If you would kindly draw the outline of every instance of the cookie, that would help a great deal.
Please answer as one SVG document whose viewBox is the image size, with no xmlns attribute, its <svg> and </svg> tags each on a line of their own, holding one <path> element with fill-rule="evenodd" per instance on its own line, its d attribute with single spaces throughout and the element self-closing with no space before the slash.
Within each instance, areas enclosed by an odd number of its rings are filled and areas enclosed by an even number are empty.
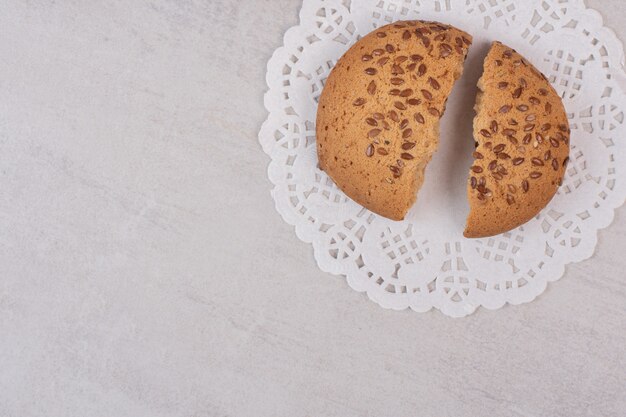
<svg viewBox="0 0 626 417">
<path fill-rule="evenodd" d="M 552 199 L 562 182 L 568 160 L 570 129 L 562 101 L 545 76 L 516 51 L 498 42 L 494 42 L 484 62 L 484 72 L 478 84 L 479 90 L 475 109 L 477 113 L 474 122 L 474 138 L 476 142 L 473 164 L 470 169 L 467 188 L 470 211 L 464 233 L 466 237 L 475 238 L 492 236 L 514 229 L 536 216 Z"/>
<path fill-rule="evenodd" d="M 402 220 L 416 199 L 417 192 L 424 180 L 424 170 L 436 149 L 439 141 L 439 121 L 445 109 L 446 101 L 456 80 L 461 76 L 463 65 L 472 37 L 459 29 L 436 22 L 416 21 L 399 21 L 380 28 L 363 37 L 343 55 L 329 75 L 319 101 L 316 125 L 317 147 L 320 168 L 325 171 L 345 194 L 358 203 L 375 213 L 394 220 Z"/>
</svg>

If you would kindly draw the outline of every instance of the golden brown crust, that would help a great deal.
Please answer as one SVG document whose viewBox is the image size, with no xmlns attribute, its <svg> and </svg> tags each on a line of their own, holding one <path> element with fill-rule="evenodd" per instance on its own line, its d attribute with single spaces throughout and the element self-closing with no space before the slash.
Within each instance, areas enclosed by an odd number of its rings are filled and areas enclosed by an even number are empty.
<svg viewBox="0 0 626 417">
<path fill-rule="evenodd" d="M 562 100 L 544 76 L 518 53 L 499 42 L 494 42 L 484 64 L 484 72 L 479 84 L 480 90 L 476 105 L 477 114 L 474 123 L 474 138 L 478 143 L 468 181 L 468 195 L 470 210 L 464 235 L 471 238 L 485 237 L 499 234 L 520 226 L 538 214 L 553 197 L 562 181 L 569 154 L 569 126 Z"/>
<path fill-rule="evenodd" d="M 437 147 L 439 121 L 445 109 L 445 104 L 455 81 L 461 75 L 463 62 L 472 39 L 470 35 L 453 27 L 434 22 L 402 21 L 382 27 L 364 37 L 344 54 L 331 73 L 320 98 L 317 116 L 317 147 L 320 166 L 350 198 L 374 212 L 394 220 L 401 220 L 415 201 L 417 191 L 423 180 L 423 170 Z"/>
</svg>

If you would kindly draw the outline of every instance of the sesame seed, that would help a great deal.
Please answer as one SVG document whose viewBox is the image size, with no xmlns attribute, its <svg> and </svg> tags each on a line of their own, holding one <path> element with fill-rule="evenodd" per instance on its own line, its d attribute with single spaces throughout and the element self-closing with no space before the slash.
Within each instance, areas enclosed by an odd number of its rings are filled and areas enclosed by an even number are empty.
<svg viewBox="0 0 626 417">
<path fill-rule="evenodd" d="M 431 77 L 430 76 L 428 81 L 431 86 L 434 90 L 438 90 L 440 89 L 440 85 L 438 81 Z"/>
<path fill-rule="evenodd" d="M 400 110 L 405 110 L 407 108 L 405 104 L 401 102 L 397 101 L 395 102 L 394 103 L 394 107 L 395 107 Z"/>
<path fill-rule="evenodd" d="M 398 65 L 397 64 L 393 64 L 391 73 L 393 74 L 391 75 L 397 75 L 404 74 L 404 70 Z"/>
<path fill-rule="evenodd" d="M 374 81 L 371 81 L 368 86 L 367 89 L 367 90 L 370 95 L 374 95 L 376 91 L 376 85 Z"/>
<path fill-rule="evenodd" d="M 559 141 L 552 137 L 550 137 L 549 140 L 552 147 L 557 148 L 559 147 Z"/>
<path fill-rule="evenodd" d="M 506 196 L 506 200 L 508 205 L 511 205 L 515 203 L 515 199 L 511 194 L 507 194 Z"/>
<path fill-rule="evenodd" d="M 493 148 L 493 152 L 497 154 L 498 153 L 502 152 L 505 149 L 506 145 L 504 144 L 498 144 Z"/>
</svg>

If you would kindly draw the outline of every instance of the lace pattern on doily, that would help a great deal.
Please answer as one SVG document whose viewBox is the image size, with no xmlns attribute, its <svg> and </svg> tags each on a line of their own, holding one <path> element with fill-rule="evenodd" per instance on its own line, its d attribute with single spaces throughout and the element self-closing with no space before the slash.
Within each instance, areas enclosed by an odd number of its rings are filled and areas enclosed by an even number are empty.
<svg viewBox="0 0 626 417">
<path fill-rule="evenodd" d="M 547 283 L 561 278 L 566 264 L 591 257 L 597 242 L 597 231 L 612 222 L 614 209 L 623 204 L 626 193 L 622 170 L 626 165 L 626 147 L 619 134 L 624 128 L 625 99 L 622 44 L 610 30 L 604 27 L 599 13 L 585 7 L 582 0 L 500 0 L 496 2 L 488 0 L 305 0 L 300 13 L 300 24 L 288 30 L 284 37 L 284 46 L 276 50 L 268 64 L 265 106 L 270 113 L 259 134 L 263 149 L 272 158 L 267 172 L 274 187 L 272 194 L 278 211 L 295 229 L 300 240 L 312 243 L 316 260 L 322 270 L 345 276 L 352 289 L 364 292 L 383 307 L 397 309 L 409 308 L 423 312 L 435 307 L 447 315 L 459 317 L 472 313 L 480 305 L 493 310 L 507 303 L 517 304 L 531 301 L 546 289 Z M 359 37 L 384 24 L 401 19 L 437 20 L 458 26 L 474 35 L 475 39 L 499 39 L 517 49 L 546 74 L 564 100 L 572 131 L 570 161 L 562 187 L 549 205 L 533 220 L 516 230 L 492 238 L 473 240 L 464 239 L 461 233 L 426 233 L 418 215 L 404 222 L 393 222 L 375 215 L 348 199 L 317 166 L 315 142 L 315 119 L 317 102 L 326 78 L 336 61 Z"/>
</svg>

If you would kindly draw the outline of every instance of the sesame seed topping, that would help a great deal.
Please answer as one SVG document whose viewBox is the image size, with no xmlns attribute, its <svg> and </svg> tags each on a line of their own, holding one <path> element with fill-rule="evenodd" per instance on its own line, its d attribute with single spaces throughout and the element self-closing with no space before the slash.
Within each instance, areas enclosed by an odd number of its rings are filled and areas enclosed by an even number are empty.
<svg viewBox="0 0 626 417">
<path fill-rule="evenodd" d="M 406 106 L 404 103 L 397 101 L 395 102 L 394 103 L 394 107 L 395 107 L 400 110 L 406 110 L 407 107 Z"/>
<path fill-rule="evenodd" d="M 511 194 L 507 194 L 506 196 L 506 200 L 508 205 L 511 205 L 515 203 L 515 199 Z"/>
<path fill-rule="evenodd" d="M 376 85 L 374 81 L 371 81 L 368 86 L 367 89 L 367 90 L 370 95 L 374 95 L 376 91 Z"/>
</svg>

